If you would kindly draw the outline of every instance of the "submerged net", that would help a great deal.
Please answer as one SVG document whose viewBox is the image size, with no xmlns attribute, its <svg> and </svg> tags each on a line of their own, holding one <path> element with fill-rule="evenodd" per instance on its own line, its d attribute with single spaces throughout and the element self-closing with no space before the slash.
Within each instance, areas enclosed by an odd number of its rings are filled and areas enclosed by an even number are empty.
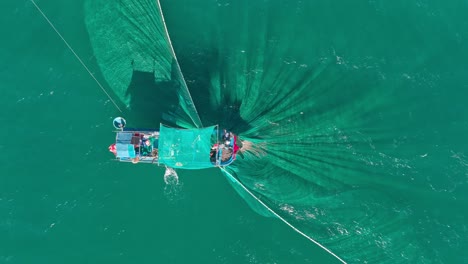
<svg viewBox="0 0 468 264">
<path fill-rule="evenodd" d="M 386 8 L 371 2 L 352 2 L 276 1 L 206 1 L 186 0 L 162 2 L 166 20 L 184 74 L 205 123 L 218 123 L 254 143 L 254 152 L 245 154 L 245 160 L 239 159 L 226 169 L 278 214 L 299 229 L 348 261 L 388 263 L 403 262 L 464 262 L 456 252 L 468 243 L 462 217 L 449 219 L 443 215 L 456 215 L 465 200 L 459 186 L 466 191 L 466 143 L 458 127 L 465 121 L 456 113 L 465 113 L 459 94 L 456 80 L 463 76 L 459 69 L 463 65 L 453 66 L 444 56 L 444 46 L 455 41 L 456 32 L 463 32 L 467 27 L 454 25 L 443 41 L 433 35 L 433 28 L 440 29 L 445 20 L 436 18 L 423 25 L 414 22 L 427 19 L 421 9 L 404 1 L 392 1 L 388 10 L 409 10 L 395 21 Z M 257 212 L 268 216 L 242 189 L 238 189 Z M 421 47 L 421 43 L 413 37 L 422 33 L 426 42 L 436 44 Z M 455 140 L 449 143 L 440 135 L 457 135 Z M 455 102 L 445 109 L 440 100 Z M 458 53 L 468 55 L 465 49 L 457 46 Z M 449 9 L 438 6 L 440 12 L 450 13 Z M 396 40 L 400 41 L 398 47 L 388 46 Z M 438 166 L 443 159 L 447 166 Z M 359 10 L 359 15 L 348 10 Z M 462 129 L 466 133 L 468 128 L 465 124 Z M 443 204 L 454 205 L 451 209 Z"/>
<path fill-rule="evenodd" d="M 456 32 L 468 32 L 461 24 L 447 31 L 440 27 L 440 18 L 423 25 L 412 20 L 424 20 L 424 13 L 407 11 L 396 20 L 373 2 L 345 3 L 302 1 L 208 1 L 187 0 L 162 2 L 167 24 L 180 63 L 203 123 L 217 123 L 253 143 L 244 160 L 239 159 L 226 169 L 231 184 L 258 213 L 267 216 L 273 216 L 254 196 L 289 223 L 348 261 L 388 263 L 409 262 L 466 262 L 466 258 L 458 254 L 468 243 L 462 212 L 466 202 L 467 146 L 462 136 L 468 132 L 467 126 L 459 127 L 461 113 L 466 113 L 460 92 L 451 88 L 441 92 L 436 86 L 457 87 L 463 65 L 455 65 L 456 57 L 449 59 L 436 57 L 440 64 L 424 65 L 431 59 L 423 55 L 443 54 L 444 41 L 453 40 Z M 91 30 L 90 35 L 95 47 L 108 36 L 119 44 L 110 49 L 127 55 L 124 63 L 119 56 L 106 55 L 103 47 L 96 57 L 109 83 L 124 101 L 129 75 L 118 68 L 134 56 L 144 62 L 138 65 L 150 70 L 154 57 L 163 67 L 157 71 L 165 81 L 184 80 L 176 69 L 157 6 L 153 1 L 123 1 L 116 19 L 97 21 L 88 18 L 88 25 L 103 27 L 121 24 L 113 35 Z M 186 102 L 181 114 L 169 105 L 173 120 L 188 126 L 197 112 Z M 432 33 L 434 27 L 448 34 L 443 38 L 422 32 L 427 41 L 439 44 L 421 47 L 421 41 L 414 41 L 415 26 Z M 405 1 L 392 1 L 395 10 L 410 10 L 416 6 Z M 106 5 L 121 5 L 94 1 L 107 6 L 102 13 L 112 17 L 115 11 Z M 178 87 L 177 101 L 190 100 Z M 398 37 L 401 46 L 390 48 L 385 44 L 395 42 Z M 131 36 L 120 34 L 124 27 L 130 27 Z M 443 100 L 454 102 L 447 108 L 439 102 Z M 402 30 L 388 31 L 389 24 Z M 359 17 L 348 10 L 361 10 Z M 443 134 L 457 139 L 450 143 Z M 457 49 L 461 55 L 467 55 L 463 49 Z M 103 14 L 94 14 L 91 18 L 99 18 Z M 157 113 L 162 109 L 150 109 Z"/>
<path fill-rule="evenodd" d="M 170 41 L 158 1 L 151 0 L 135 1 L 128 0 L 116 1 L 97 0 L 99 1 L 87 1 L 85 6 L 86 24 L 97 62 L 107 83 L 117 96 L 130 110 L 126 115 L 129 119 L 136 120 L 140 125 L 145 122 L 151 125 L 155 125 L 162 121 L 185 127 L 202 127 L 201 121 L 184 79 Z M 144 116 L 151 116 L 151 120 L 145 120 Z"/>
</svg>

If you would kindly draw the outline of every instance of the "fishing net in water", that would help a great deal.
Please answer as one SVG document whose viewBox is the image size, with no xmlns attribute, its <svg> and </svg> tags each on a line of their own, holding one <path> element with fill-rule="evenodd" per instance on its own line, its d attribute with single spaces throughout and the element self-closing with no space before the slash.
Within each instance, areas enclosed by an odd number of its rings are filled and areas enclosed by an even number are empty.
<svg viewBox="0 0 468 264">
<path fill-rule="evenodd" d="M 164 24 L 162 13 L 158 1 L 150 0 L 137 1 L 127 0 L 118 1 L 94 0 L 85 2 L 85 13 L 86 25 L 94 52 L 96 61 L 107 83 L 115 94 L 131 110 L 125 115 L 132 120 L 136 120 L 141 125 L 145 121 L 150 125 L 155 125 L 162 121 L 185 127 L 201 127 L 202 125 L 181 71 Z M 144 115 L 151 116 L 151 120 L 145 120 Z"/>
<path fill-rule="evenodd" d="M 447 175 L 452 183 L 461 183 L 463 173 L 447 173 L 445 169 L 431 164 L 438 164 L 441 156 L 451 157 L 449 149 L 457 149 L 463 154 L 462 147 L 457 145 L 463 138 L 444 148 L 443 154 L 436 148 L 417 154 L 422 146 L 431 146 L 440 141 L 440 134 L 461 135 L 459 131 L 438 112 L 431 105 L 440 105 L 440 93 L 434 88 L 436 84 L 457 87 L 450 74 L 440 75 L 445 66 L 459 72 L 448 63 L 443 67 L 435 65 L 428 69 L 420 63 L 430 58 L 415 57 L 412 51 L 421 49 L 419 42 L 411 42 L 407 27 L 415 17 L 425 20 L 419 12 L 406 16 L 397 24 L 406 30 L 385 31 L 389 17 L 376 11 L 377 7 L 369 3 L 342 3 L 302 1 L 227 1 L 205 2 L 188 0 L 162 2 L 166 20 L 180 64 L 204 123 L 217 123 L 253 143 L 244 160 L 239 159 L 226 169 L 265 204 L 302 231 L 350 262 L 377 262 L 381 263 L 439 261 L 448 263 L 457 251 L 450 242 L 445 243 L 431 233 L 435 230 L 458 245 L 466 245 L 467 241 L 457 236 L 458 232 L 466 234 L 460 227 L 454 232 L 439 222 L 447 220 L 442 216 L 456 213 L 442 204 L 451 203 L 460 209 L 461 191 L 455 196 L 441 194 L 440 190 L 454 189 L 456 185 L 437 180 L 440 175 Z M 250 194 L 231 181 L 239 192 L 258 213 L 268 215 Z M 405 43 L 405 51 L 388 47 L 396 35 Z M 463 102 L 448 92 L 443 95 L 446 100 L 458 102 L 458 111 Z M 436 134 L 430 125 L 435 117 L 440 125 Z M 463 171 L 462 165 L 451 159 L 450 167 Z M 350 10 L 360 10 L 366 14 L 358 19 Z M 427 46 L 424 51 L 431 56 L 435 55 L 434 47 Z M 448 114 L 455 123 L 463 122 L 453 113 Z M 431 34 L 426 34 L 435 43 L 441 42 Z M 405 6 L 405 1 L 391 2 L 397 6 Z M 425 92 L 432 86 L 432 97 Z M 439 197 L 428 203 L 427 197 Z M 368 41 L 367 35 L 379 41 Z M 440 186 L 430 190 L 426 186 Z M 452 219 L 452 227 L 459 221 Z M 440 209 L 432 209 L 435 203 Z"/>
<path fill-rule="evenodd" d="M 432 44 L 423 49 L 418 41 L 412 46 L 405 41 L 406 48 L 390 49 L 383 44 L 394 43 L 395 33 L 403 40 L 411 40 L 410 30 L 413 24 L 413 17 L 424 19 L 420 14 L 405 13 L 395 22 L 406 30 L 385 32 L 391 17 L 375 11 L 380 8 L 368 3 L 341 3 L 305 1 L 208 1 L 187 0 L 162 2 L 167 24 L 179 62 L 203 123 L 218 124 L 252 143 L 249 149 L 243 148 L 245 159 L 239 159 L 225 170 L 228 180 L 254 210 L 265 216 L 275 216 L 266 206 L 295 227 L 350 262 L 464 262 L 456 255 L 466 244 L 466 230 L 458 228 L 459 218 L 446 219 L 442 216 L 462 211 L 460 191 L 454 191 L 464 180 L 466 159 L 463 140 L 444 148 L 429 147 L 419 154 L 418 146 L 443 146 L 432 142 L 442 134 L 463 135 L 433 107 L 442 96 L 459 103 L 451 105 L 457 114 L 465 112 L 459 99 L 434 91 L 421 101 L 421 92 L 443 82 L 448 87 L 458 87 L 450 76 L 421 65 L 425 58 L 414 58 L 414 54 L 435 54 Z M 93 0 L 93 5 L 101 4 L 105 15 L 116 18 L 96 21 L 103 14 L 93 14 L 87 21 L 93 46 L 101 49 L 96 56 L 106 79 L 124 101 L 127 97 L 125 84 L 132 80 L 123 66 L 132 55 L 141 61 L 137 66 L 151 72 L 154 57 L 162 66 L 155 75 L 164 80 L 183 79 L 177 68 L 165 34 L 157 5 L 152 1 L 120 1 L 124 5 Z M 171 114 L 179 123 L 194 123 L 196 111 L 179 86 L 176 98 L 183 103 L 181 115 Z M 119 56 L 106 55 L 105 35 L 119 44 L 109 49 L 127 56 L 124 62 Z M 439 160 L 452 156 L 445 167 L 438 167 Z M 358 19 L 350 9 L 368 13 Z M 392 1 L 406 10 L 407 1 Z M 435 122 L 440 124 L 437 134 L 429 124 Z M 448 187 L 439 179 L 441 174 L 448 178 Z M 104 31 L 120 24 L 112 35 Z M 130 35 L 121 34 L 124 27 L 129 27 Z M 169 105 L 167 113 L 180 113 Z M 368 41 L 368 35 L 379 41 Z M 458 120 L 450 113 L 453 123 Z M 426 39 L 437 38 L 426 34 Z M 433 27 L 439 26 L 435 18 Z M 446 170 L 459 170 L 448 174 Z"/>
</svg>

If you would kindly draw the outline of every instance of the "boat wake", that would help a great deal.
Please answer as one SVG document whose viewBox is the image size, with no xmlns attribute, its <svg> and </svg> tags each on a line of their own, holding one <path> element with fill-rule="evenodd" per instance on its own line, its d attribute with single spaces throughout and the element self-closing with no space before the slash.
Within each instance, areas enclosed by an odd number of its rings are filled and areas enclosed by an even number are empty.
<svg viewBox="0 0 468 264">
<path fill-rule="evenodd" d="M 164 188 L 164 194 L 166 198 L 170 201 L 174 202 L 182 199 L 182 185 L 179 181 L 178 175 L 174 169 L 166 166 L 166 170 L 164 176 L 164 183 L 165 181 L 166 185 Z"/>
<path fill-rule="evenodd" d="M 172 168 L 166 166 L 166 168 L 164 176 L 164 180 L 167 185 L 175 185 L 179 184 L 179 179 L 177 174 L 175 170 Z"/>
</svg>

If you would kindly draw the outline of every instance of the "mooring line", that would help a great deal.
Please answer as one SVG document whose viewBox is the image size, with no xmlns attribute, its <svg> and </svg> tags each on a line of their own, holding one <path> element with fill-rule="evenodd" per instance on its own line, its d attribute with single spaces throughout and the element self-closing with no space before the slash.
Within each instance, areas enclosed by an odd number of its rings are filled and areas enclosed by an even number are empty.
<svg viewBox="0 0 468 264">
<path fill-rule="evenodd" d="M 327 248 L 298 229 L 274 211 L 268 206 L 258 198 L 246 187 L 236 178 L 231 174 L 224 168 L 222 167 L 218 167 L 223 171 L 229 176 L 231 180 L 237 183 L 250 195 L 263 206 L 270 212 L 283 222 L 290 227 L 295 231 L 327 252 L 343 263 L 346 264 L 346 262 L 337 255 Z"/>
<path fill-rule="evenodd" d="M 98 85 L 107 96 L 117 109 L 119 111 L 123 114 L 123 112 L 112 98 L 108 92 L 106 90 L 100 83 L 94 75 L 89 69 L 86 65 L 73 49 L 52 23 L 41 9 L 35 2 L 34 0 L 30 0 L 48 23 L 57 34 L 63 41 L 69 49 L 75 56 L 82 65 L 90 75 L 96 82 Z"/>
</svg>

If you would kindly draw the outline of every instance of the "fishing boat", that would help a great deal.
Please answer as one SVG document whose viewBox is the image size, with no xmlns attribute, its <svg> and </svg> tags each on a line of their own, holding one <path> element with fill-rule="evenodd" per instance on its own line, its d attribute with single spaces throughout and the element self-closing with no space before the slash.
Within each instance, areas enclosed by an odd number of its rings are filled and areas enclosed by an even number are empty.
<svg viewBox="0 0 468 264">
<path fill-rule="evenodd" d="M 202 128 L 189 129 L 175 128 L 160 124 L 159 129 L 145 129 L 127 128 L 125 119 L 119 117 L 113 120 L 113 124 L 116 129 L 116 137 L 115 142 L 109 148 L 119 162 L 145 163 L 161 165 L 173 168 L 188 169 L 200 169 L 214 167 L 222 167 L 230 165 L 236 158 L 236 154 L 239 150 L 238 143 L 238 137 L 230 131 L 224 130 L 220 130 L 218 125 Z"/>
</svg>

